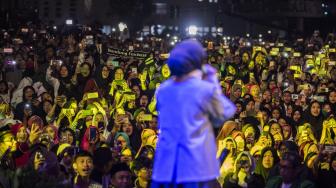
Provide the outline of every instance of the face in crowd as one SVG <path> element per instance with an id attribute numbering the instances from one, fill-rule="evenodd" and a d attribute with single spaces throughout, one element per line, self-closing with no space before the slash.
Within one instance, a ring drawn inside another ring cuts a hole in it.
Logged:
<path id="1" fill-rule="evenodd" d="M 273 167 L 274 162 L 274 158 L 272 153 L 270 150 L 265 152 L 263 157 L 262 160 L 262 164 L 264 168 L 269 169 Z"/>
<path id="2" fill-rule="evenodd" d="M 120 171 L 116 173 L 111 179 L 111 184 L 114 186 L 112 187 L 121 188 L 130 188 L 131 186 L 131 173 L 128 171 Z"/>
<path id="3" fill-rule="evenodd" d="M 93 161 L 91 157 L 89 156 L 80 156 L 76 158 L 73 164 L 73 169 L 75 170 L 76 174 L 82 177 L 89 177 L 93 169 Z"/>

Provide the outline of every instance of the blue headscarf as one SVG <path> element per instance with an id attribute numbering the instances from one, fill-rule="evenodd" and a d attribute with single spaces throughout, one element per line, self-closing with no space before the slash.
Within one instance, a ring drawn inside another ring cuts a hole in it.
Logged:
<path id="1" fill-rule="evenodd" d="M 191 40 L 187 40 L 183 41 L 175 46 L 175 47 L 170 53 L 167 63 L 171 72 L 171 75 L 175 76 L 180 77 L 196 69 L 201 69 L 202 67 L 202 60 L 206 55 L 205 51 L 201 44 L 198 41 L 189 39 Z"/>
<path id="2" fill-rule="evenodd" d="M 121 136 L 124 138 L 127 144 L 127 147 L 130 148 L 131 148 L 130 143 L 129 137 L 126 133 L 122 132 L 117 132 L 114 138 L 114 140 L 117 140 L 118 137 Z"/>

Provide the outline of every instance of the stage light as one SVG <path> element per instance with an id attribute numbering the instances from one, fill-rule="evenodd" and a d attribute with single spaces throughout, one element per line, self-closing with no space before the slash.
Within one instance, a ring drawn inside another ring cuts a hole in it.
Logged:
<path id="1" fill-rule="evenodd" d="M 247 32 L 246 37 L 250 37 L 250 34 L 248 33 Z"/>
<path id="2" fill-rule="evenodd" d="M 53 29 L 56 30 L 57 30 L 57 26 L 53 26 Z"/>
<path id="3" fill-rule="evenodd" d="M 166 37 L 170 37 L 170 34 L 166 34 Z"/>
<path id="4" fill-rule="evenodd" d="M 71 19 L 67 19 L 66 21 L 66 25 L 72 25 L 73 24 L 73 20 Z"/>
<path id="5" fill-rule="evenodd" d="M 121 22 L 118 24 L 119 31 L 123 32 L 127 27 L 127 25 L 125 23 Z"/>
<path id="6" fill-rule="evenodd" d="M 259 34 L 259 38 L 262 38 L 262 34 Z"/>
<path id="7" fill-rule="evenodd" d="M 112 32 L 115 32 L 116 30 L 116 28 L 112 28 Z"/>
<path id="8" fill-rule="evenodd" d="M 197 26 L 192 25 L 188 27 L 188 31 L 189 35 L 196 35 L 197 33 Z"/>
<path id="9" fill-rule="evenodd" d="M 268 34 L 271 34 L 273 32 L 270 30 L 268 30 Z"/>

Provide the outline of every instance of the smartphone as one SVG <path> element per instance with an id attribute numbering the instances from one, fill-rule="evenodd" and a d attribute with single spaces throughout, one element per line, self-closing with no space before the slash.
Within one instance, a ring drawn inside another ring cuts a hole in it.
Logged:
<path id="1" fill-rule="evenodd" d="M 151 121 L 152 119 L 152 114 L 143 114 L 142 116 L 142 120 L 145 121 Z"/>
<path id="2" fill-rule="evenodd" d="M 292 94 L 291 96 L 292 100 L 297 100 L 298 98 L 298 94 Z"/>
<path id="3" fill-rule="evenodd" d="M 90 141 L 94 141 L 96 139 L 97 133 L 96 128 L 92 127 L 90 127 L 89 135 L 89 139 Z"/>
<path id="4" fill-rule="evenodd" d="M 326 98 L 325 100 L 325 96 L 313 96 L 313 99 L 317 101 L 322 103 L 325 102 Z"/>
<path id="5" fill-rule="evenodd" d="M 100 129 L 104 129 L 105 127 L 104 122 L 98 122 L 98 127 L 99 131 Z"/>
<path id="6" fill-rule="evenodd" d="M 27 33 L 29 31 L 28 28 L 22 28 L 21 31 L 23 33 Z"/>
<path id="7" fill-rule="evenodd" d="M 119 67 L 120 66 L 118 61 L 112 60 L 111 64 L 115 67 Z"/>
<path id="8" fill-rule="evenodd" d="M 138 74 L 137 73 L 137 68 L 131 68 L 132 73 Z"/>
<path id="9" fill-rule="evenodd" d="M 16 38 L 14 38 L 13 41 L 15 44 L 22 44 L 23 43 L 22 39 Z"/>
<path id="10" fill-rule="evenodd" d="M 210 50 L 214 49 L 213 48 L 213 42 L 209 41 L 208 44 L 207 48 Z"/>
<path id="11" fill-rule="evenodd" d="M 50 66 L 54 67 L 61 66 L 63 62 L 61 61 L 63 60 L 51 60 L 50 62 Z"/>
<path id="12" fill-rule="evenodd" d="M 13 53 L 13 48 L 4 48 L 3 51 L 5 53 Z"/>
<path id="13" fill-rule="evenodd" d="M 10 60 L 6 62 L 6 64 L 11 65 L 16 65 L 16 61 L 14 60 Z"/>
<path id="14" fill-rule="evenodd" d="M 26 109 L 30 109 L 31 108 L 31 104 L 27 103 L 26 103 L 24 107 Z"/>
<path id="15" fill-rule="evenodd" d="M 328 153 L 336 153 L 336 146 L 334 145 L 324 145 L 324 151 L 326 151 Z"/>
<path id="16" fill-rule="evenodd" d="M 296 57 L 300 57 L 301 55 L 301 53 L 297 52 L 293 53 L 293 56 Z"/>
<path id="17" fill-rule="evenodd" d="M 87 45 L 93 45 L 94 44 L 93 37 L 92 35 L 87 35 L 85 39 L 86 39 L 85 42 Z"/>
<path id="18" fill-rule="evenodd" d="M 94 99 L 99 97 L 98 92 L 94 92 L 92 93 L 88 93 L 87 96 L 88 99 Z"/>
<path id="19" fill-rule="evenodd" d="M 329 88 L 321 88 L 321 92 L 325 93 L 329 92 Z"/>
<path id="20" fill-rule="evenodd" d="M 114 146 L 114 148 L 113 148 L 118 154 L 119 157 L 121 155 L 122 145 L 120 141 L 115 141 Z"/>

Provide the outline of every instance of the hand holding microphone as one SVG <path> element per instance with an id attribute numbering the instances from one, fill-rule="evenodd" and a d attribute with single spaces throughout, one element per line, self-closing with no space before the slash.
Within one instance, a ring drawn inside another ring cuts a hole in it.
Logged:
<path id="1" fill-rule="evenodd" d="M 218 91 L 221 93 L 221 87 L 218 80 L 217 75 L 217 70 L 212 66 L 208 64 L 204 64 L 202 67 L 203 77 L 203 79 L 215 85 Z"/>

